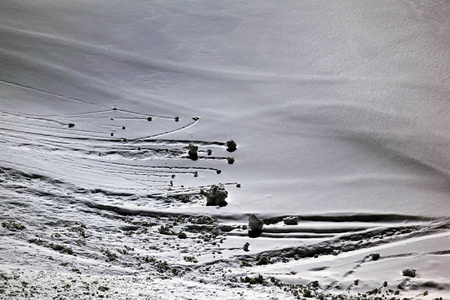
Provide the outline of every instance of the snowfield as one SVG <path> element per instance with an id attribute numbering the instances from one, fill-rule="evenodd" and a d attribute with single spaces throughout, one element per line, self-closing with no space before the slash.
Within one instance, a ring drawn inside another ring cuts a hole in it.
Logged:
<path id="1" fill-rule="evenodd" d="M 40 1 L 4 0 L 0 5 L 0 299 L 358 299 L 450 299 L 450 121 L 450 22 L 450 2 L 442 0 L 358 1 L 117 1 Z"/>

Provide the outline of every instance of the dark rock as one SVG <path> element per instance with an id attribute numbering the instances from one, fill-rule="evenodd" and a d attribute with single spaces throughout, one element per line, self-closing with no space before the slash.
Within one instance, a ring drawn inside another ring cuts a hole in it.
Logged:
<path id="1" fill-rule="evenodd" d="M 221 225 L 220 228 L 221 231 L 224 232 L 229 232 L 233 230 L 234 228 L 233 226 L 229 225 Z"/>
<path id="2" fill-rule="evenodd" d="M 198 158 L 198 146 L 196 146 L 190 143 L 188 147 L 189 148 L 188 152 L 189 158 L 193 160 L 197 160 Z"/>
<path id="3" fill-rule="evenodd" d="M 403 276 L 414 277 L 416 276 L 416 269 L 406 268 L 407 269 L 403 269 L 402 272 Z"/>
<path id="4" fill-rule="evenodd" d="M 263 228 L 263 221 L 258 218 L 253 214 L 249 217 L 249 229 L 250 231 L 261 232 Z"/>
<path id="5" fill-rule="evenodd" d="M 378 253 L 375 253 L 371 254 L 371 256 L 373 261 L 377 261 L 380 257 L 380 254 Z"/>
<path id="6" fill-rule="evenodd" d="M 243 250 L 247 252 L 249 251 L 249 245 L 250 245 L 248 242 L 244 244 L 246 245 L 243 246 Z"/>
<path id="7" fill-rule="evenodd" d="M 227 150 L 227 151 L 232 152 L 234 152 L 237 148 L 237 144 L 232 140 L 230 140 L 226 142 Z"/>
<path id="8" fill-rule="evenodd" d="M 261 256 L 263 257 L 260 257 L 257 263 L 257 265 L 266 265 L 270 263 L 270 259 L 266 256 Z"/>
<path id="9" fill-rule="evenodd" d="M 224 200 L 227 198 L 228 192 L 227 192 L 222 184 L 217 184 L 219 185 L 213 185 L 206 193 L 207 206 L 218 206 L 222 207 L 227 205 L 228 203 Z"/>
<path id="10" fill-rule="evenodd" d="M 283 220 L 284 224 L 287 225 L 298 225 L 298 218 L 296 217 L 285 217 Z"/>
<path id="11" fill-rule="evenodd" d="M 397 287 L 402 290 L 405 290 L 409 288 L 411 284 L 410 281 L 410 280 L 411 279 L 408 278 L 404 279 L 400 284 L 399 283 Z"/>

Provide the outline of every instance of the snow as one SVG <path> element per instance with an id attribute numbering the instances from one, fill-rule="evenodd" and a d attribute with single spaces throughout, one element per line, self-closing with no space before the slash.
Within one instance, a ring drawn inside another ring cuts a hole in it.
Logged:
<path id="1" fill-rule="evenodd" d="M 75 278 L 91 277 L 110 282 L 110 289 L 116 282 L 118 295 L 137 295 L 148 276 L 142 276 L 142 260 L 151 257 L 144 267 L 155 282 L 178 281 L 167 286 L 180 298 L 196 297 L 201 290 L 205 297 L 289 297 L 277 284 L 248 286 L 219 272 L 243 276 L 274 276 L 285 282 L 306 284 L 317 279 L 326 293 L 341 293 L 357 279 L 361 283 L 349 289 L 351 295 L 381 287 L 386 280 L 392 289 L 402 280 L 401 269 L 416 268 L 420 278 L 400 296 L 430 299 L 449 296 L 448 249 L 450 158 L 449 87 L 450 45 L 449 2 L 436 0 L 374 1 L 235 1 L 231 2 L 191 1 L 39 1 L 7 0 L 0 3 L 0 174 L 2 237 L 6 242 L 0 247 L 0 289 L 5 295 L 21 288 L 21 280 L 39 282 L 41 297 L 56 276 Z M 203 191 L 222 183 L 228 193 L 227 207 L 206 207 Z M 253 213 L 266 222 L 261 236 L 252 239 L 243 227 Z M 272 264 L 257 266 L 259 255 L 271 255 Z M 382 255 L 379 261 L 365 261 L 367 255 L 376 251 Z M 190 145 L 197 148 L 198 160 L 189 159 Z M 285 217 L 298 219 L 298 225 L 283 225 Z M 226 151 L 230 140 L 236 141 L 237 151 Z M 158 297 L 160 291 L 153 290 L 140 297 Z M 82 288 L 77 286 L 67 297 L 78 295 Z M 139 284 L 127 289 L 134 275 Z M 231 225 L 229 233 L 218 229 L 223 225 Z M 177 239 L 179 231 L 188 234 L 186 239 Z M 58 251 L 71 248 L 76 256 Z M 156 229 L 168 225 L 165 235 Z M 171 267 L 159 273 L 165 261 Z M 87 236 L 79 234 L 83 223 Z M 156 248 L 147 248 L 149 238 Z M 248 242 L 250 252 L 241 249 Z"/>

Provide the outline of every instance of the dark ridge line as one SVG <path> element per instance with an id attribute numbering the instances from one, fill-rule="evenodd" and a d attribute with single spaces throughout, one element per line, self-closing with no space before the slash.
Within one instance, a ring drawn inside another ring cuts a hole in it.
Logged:
<path id="1" fill-rule="evenodd" d="M 128 209 L 124 207 L 95 203 L 84 201 L 85 205 L 91 208 L 102 210 L 105 210 L 117 213 L 117 214 L 125 216 L 147 216 L 151 217 L 172 216 L 181 216 L 185 217 L 192 216 L 195 214 L 167 212 L 152 210 L 142 210 Z"/>
<path id="2" fill-rule="evenodd" d="M 301 234 L 301 233 L 289 235 L 290 234 L 280 235 L 272 233 L 269 233 L 264 230 L 261 235 L 257 236 L 260 237 L 273 238 L 277 239 L 277 238 L 298 239 L 313 239 L 328 238 L 332 238 L 336 236 L 332 234 L 325 234 L 327 233 L 321 234 L 322 233 L 314 234 Z M 232 231 L 227 233 L 227 236 L 231 236 L 248 237 L 248 232 L 232 232 Z"/>
<path id="3" fill-rule="evenodd" d="M 18 175 L 24 177 L 28 179 L 43 179 L 48 182 L 53 183 L 61 184 L 64 183 L 63 181 L 49 177 L 49 176 L 33 173 L 29 173 L 13 168 L 0 166 L 0 172 L 4 174 L 6 174 L 12 176 Z M 8 171 L 13 172 L 13 174 L 8 173 Z"/>
<path id="4" fill-rule="evenodd" d="M 85 190 L 91 193 L 97 194 L 100 193 L 109 196 L 122 196 L 127 197 L 135 195 L 134 193 L 118 192 L 111 191 L 99 188 L 94 188 L 96 189 Z"/>
<path id="5" fill-rule="evenodd" d="M 430 252 L 427 254 L 438 255 L 445 255 L 450 254 L 450 248 L 449 250 L 445 250 Z"/>
<path id="6" fill-rule="evenodd" d="M 385 239 L 380 239 L 377 241 L 367 242 L 371 237 L 378 236 L 385 236 L 383 232 L 392 228 L 386 228 L 384 229 L 379 229 L 371 232 L 369 231 L 363 236 L 354 235 L 342 236 L 315 244 L 311 245 L 296 247 L 289 247 L 281 249 L 263 251 L 257 254 L 260 256 L 267 256 L 273 258 L 280 258 L 284 257 L 289 258 L 293 258 L 296 256 L 299 258 L 310 258 L 319 255 L 331 255 L 334 251 L 347 252 L 374 247 L 380 245 L 398 241 L 407 238 L 420 236 L 424 236 L 436 231 L 436 228 L 430 228 L 426 231 L 415 231 L 412 227 L 405 238 L 404 233 L 400 232 L 401 236 L 392 236 L 392 239 L 387 240 Z M 255 255 L 237 255 L 233 258 L 255 262 Z M 352 243 L 347 245 L 341 243 L 347 241 L 353 242 L 362 241 L 367 241 L 366 243 L 356 245 Z"/>
<path id="7" fill-rule="evenodd" d="M 356 228 L 352 227 L 352 228 L 348 227 L 344 228 L 304 228 L 292 226 L 292 228 L 264 228 L 263 230 L 263 234 L 264 232 L 271 233 L 296 233 L 300 232 L 309 233 L 323 233 L 327 234 L 332 233 L 339 233 L 356 232 L 371 229 L 371 227 L 362 227 Z"/>
<path id="8" fill-rule="evenodd" d="M 413 221 L 427 221 L 436 220 L 436 218 L 429 217 L 425 216 L 407 215 L 397 214 L 376 214 L 360 213 L 342 214 L 337 214 L 315 215 L 297 215 L 298 221 L 316 221 L 339 222 L 369 222 L 373 223 L 378 222 L 390 222 Z M 283 221 L 284 217 L 290 217 L 293 215 L 285 215 L 283 216 L 267 218 L 263 219 L 264 223 L 267 225 L 275 224 Z"/>
<path id="9" fill-rule="evenodd" d="M 190 140 L 174 139 L 176 140 L 168 139 L 155 139 L 147 138 L 143 137 L 145 138 L 130 139 L 128 140 L 134 143 L 141 142 L 141 143 L 145 142 L 154 143 L 159 143 L 178 144 L 182 143 L 184 144 L 188 143 L 187 144 L 191 143 L 205 146 L 214 145 L 223 146 L 227 144 L 225 142 L 209 141 L 194 140 Z"/>

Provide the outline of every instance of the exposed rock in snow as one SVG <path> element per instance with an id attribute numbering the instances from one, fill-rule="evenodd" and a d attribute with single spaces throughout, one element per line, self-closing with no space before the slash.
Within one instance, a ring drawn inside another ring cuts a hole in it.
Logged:
<path id="1" fill-rule="evenodd" d="M 287 225 L 298 225 L 298 218 L 296 217 L 285 217 L 283 220 L 284 224 Z"/>
<path id="2" fill-rule="evenodd" d="M 248 242 L 244 244 L 243 249 L 244 251 L 248 252 L 249 250 L 249 245 L 250 245 Z"/>
<path id="3" fill-rule="evenodd" d="M 228 192 L 227 192 L 222 184 L 217 184 L 219 185 L 213 185 L 206 193 L 206 197 L 207 201 L 206 205 L 209 206 L 221 206 L 219 207 L 226 206 L 228 203 L 224 200 L 227 198 Z"/>
<path id="4" fill-rule="evenodd" d="M 226 144 L 227 148 L 227 151 L 232 152 L 234 152 L 237 148 L 237 144 L 233 141 L 235 140 L 229 140 L 229 142 L 228 140 Z"/>
<path id="5" fill-rule="evenodd" d="M 198 158 L 198 146 L 196 146 L 191 143 L 190 143 L 188 147 L 189 147 L 188 154 L 190 159 L 195 160 L 199 159 Z"/>
<path id="6" fill-rule="evenodd" d="M 402 271 L 403 276 L 414 277 L 416 276 L 416 269 L 408 268 L 404 269 Z"/>
<path id="7" fill-rule="evenodd" d="M 372 252 L 371 257 L 373 261 L 377 261 L 380 257 L 380 254 L 378 253 L 373 253 Z"/>
<path id="8" fill-rule="evenodd" d="M 262 232 L 263 225 L 263 221 L 259 219 L 253 214 L 249 217 L 249 231 L 260 232 Z"/>

